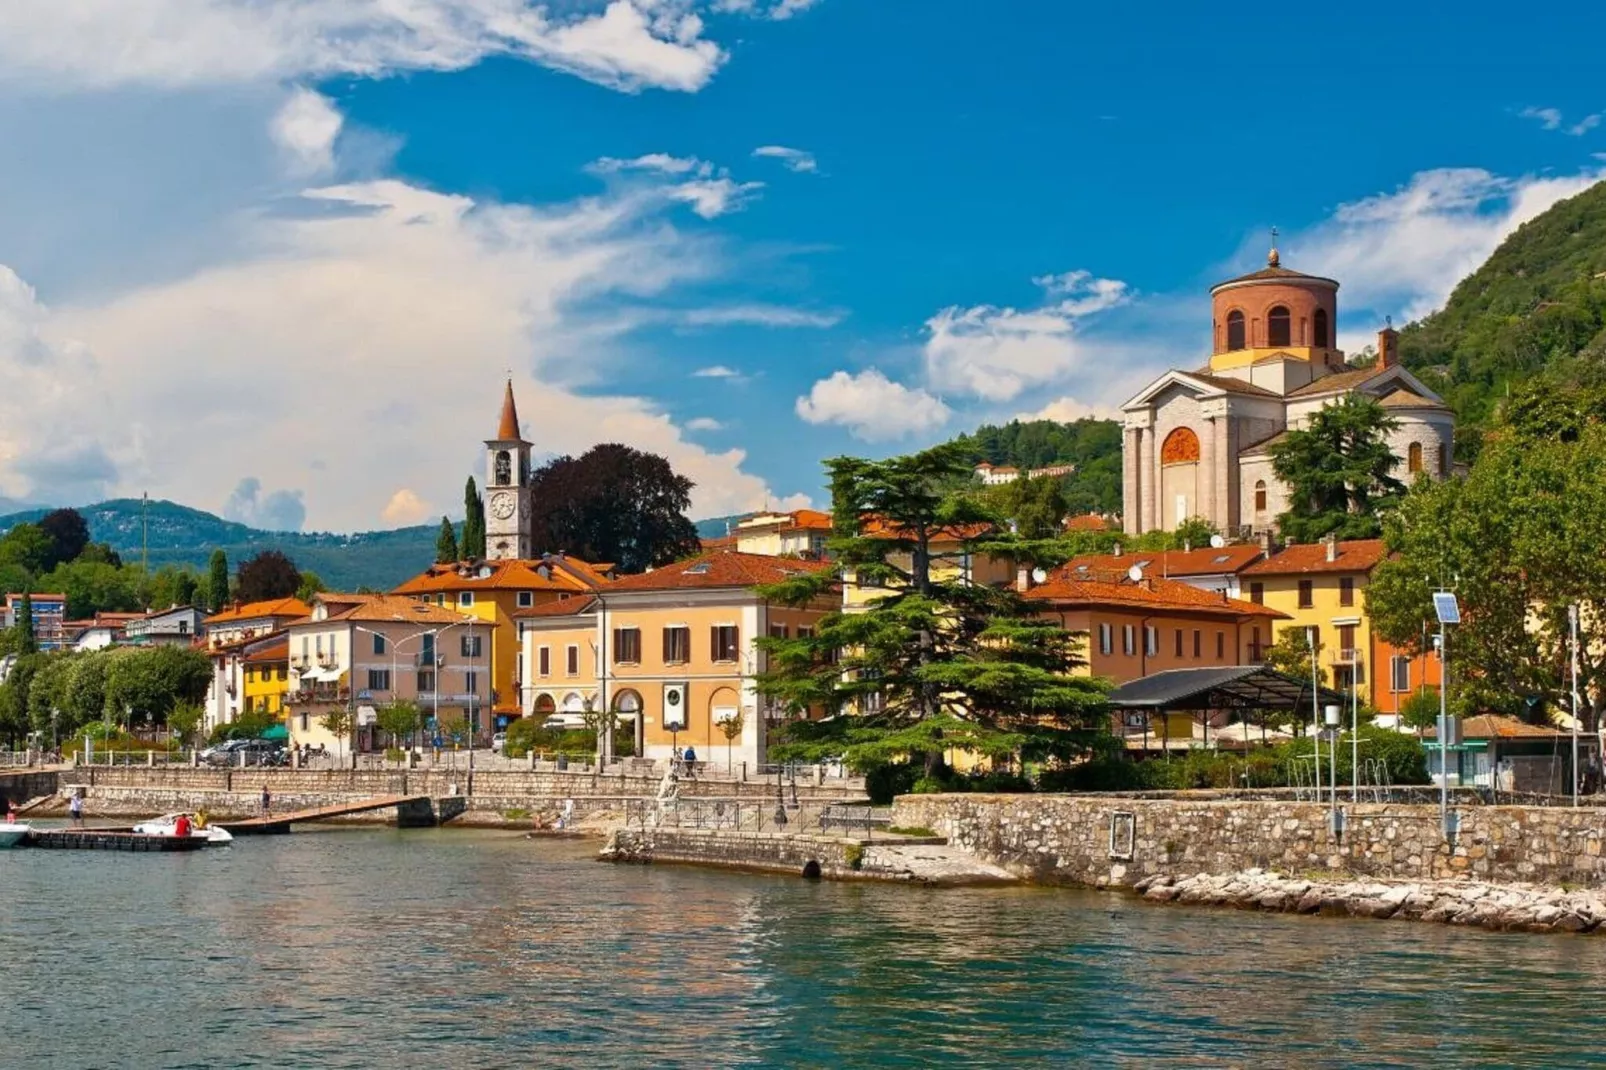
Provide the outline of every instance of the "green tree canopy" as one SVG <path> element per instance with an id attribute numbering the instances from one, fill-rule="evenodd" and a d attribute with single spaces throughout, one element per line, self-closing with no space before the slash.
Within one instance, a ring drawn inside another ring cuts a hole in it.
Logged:
<path id="1" fill-rule="evenodd" d="M 486 524 L 483 499 L 480 494 L 475 480 L 471 475 L 466 482 L 464 496 L 465 518 L 463 523 L 459 551 L 464 559 L 484 558 L 486 550 Z"/>
<path id="2" fill-rule="evenodd" d="M 299 574 L 299 580 L 295 596 L 305 602 L 310 602 L 313 597 L 326 590 L 326 586 L 318 574 L 309 570 L 301 570 Z"/>
<path id="3" fill-rule="evenodd" d="M 1050 477 L 1024 478 L 996 487 L 994 496 L 1002 513 L 1013 521 L 1020 538 L 1032 540 L 1051 539 L 1063 534 L 1063 523 L 1069 508 L 1060 479 Z"/>
<path id="4" fill-rule="evenodd" d="M 54 562 L 55 546 L 51 539 L 37 524 L 19 523 L 10 529 L 0 540 L 0 565 L 10 566 L 32 576 L 36 576 L 48 571 Z"/>
<path id="5" fill-rule="evenodd" d="M 604 442 L 577 458 L 562 455 L 538 469 L 532 474 L 533 532 L 538 549 L 570 552 L 590 561 L 615 563 L 623 572 L 638 572 L 694 554 L 701 548 L 695 527 L 685 514 L 690 505 L 691 481 L 675 473 L 666 458 L 618 444 Z"/>
<path id="6" fill-rule="evenodd" d="M 198 702 L 205 698 L 212 676 L 211 663 L 205 654 L 191 648 L 166 645 L 148 647 L 111 648 L 99 655 L 109 658 L 105 684 L 105 709 L 107 720 L 162 725 L 173 707 L 182 702 Z"/>
<path id="7" fill-rule="evenodd" d="M 1397 425 L 1375 399 L 1352 393 L 1314 413 L 1308 426 L 1290 431 L 1283 440 L 1270 447 L 1274 472 L 1289 488 L 1290 509 L 1278 517 L 1279 531 L 1291 542 L 1312 543 L 1332 534 L 1342 539 L 1373 538 L 1381 532 L 1380 515 L 1396 504 L 1406 487 L 1390 474 L 1396 462 L 1385 437 Z"/>
<path id="8" fill-rule="evenodd" d="M 206 595 L 207 607 L 214 614 L 220 612 L 230 603 L 230 577 L 227 556 L 222 549 L 216 549 L 212 554 L 209 561 Z"/>
<path id="9" fill-rule="evenodd" d="M 457 540 L 453 525 L 447 517 L 443 516 L 441 520 L 440 532 L 437 539 L 435 560 L 437 564 L 448 564 L 458 562 L 460 558 Z"/>
<path id="10" fill-rule="evenodd" d="M 37 525 L 50 541 L 50 553 L 46 568 L 52 568 L 77 559 L 90 546 L 90 535 L 88 525 L 76 509 L 66 508 L 53 510 L 42 518 Z"/>
<path id="11" fill-rule="evenodd" d="M 245 603 L 287 598 L 295 595 L 302 582 L 300 573 L 293 561 L 280 550 L 262 550 L 240 565 L 236 577 L 236 598 Z"/>
<path id="12" fill-rule="evenodd" d="M 68 619 L 81 620 L 90 618 L 101 612 L 130 612 L 142 608 L 139 592 L 140 573 L 138 569 L 117 567 L 107 563 L 80 558 L 60 564 L 39 579 L 38 588 L 66 595 L 65 613 Z"/>

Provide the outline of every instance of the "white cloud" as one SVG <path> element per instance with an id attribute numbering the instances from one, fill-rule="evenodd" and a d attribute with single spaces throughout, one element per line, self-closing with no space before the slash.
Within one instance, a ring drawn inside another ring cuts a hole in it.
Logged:
<path id="1" fill-rule="evenodd" d="M 699 369 L 692 373 L 694 377 L 726 379 L 740 379 L 744 376 L 736 370 L 724 365 L 715 365 Z"/>
<path id="2" fill-rule="evenodd" d="M 694 157 L 677 157 L 664 153 L 653 153 L 627 159 L 602 157 L 589 166 L 591 171 L 607 174 L 629 171 L 643 171 L 669 175 L 697 174 L 706 176 L 712 174 L 712 165 Z"/>
<path id="3" fill-rule="evenodd" d="M 268 531 L 300 531 L 305 520 L 306 511 L 303 491 L 282 489 L 262 494 L 262 480 L 252 476 L 240 480 L 225 502 L 221 511 L 223 518 Z"/>
<path id="4" fill-rule="evenodd" d="M 814 6 L 819 0 L 779 0 L 767 5 L 757 0 L 715 0 L 714 10 L 723 13 L 741 14 L 778 21 L 784 21 Z"/>
<path id="5" fill-rule="evenodd" d="M 685 427 L 687 431 L 702 432 L 709 432 L 722 430 L 724 426 L 720 421 L 709 417 L 697 417 L 686 422 Z"/>
<path id="6" fill-rule="evenodd" d="M 1603 117 L 1599 112 L 1585 116 L 1582 120 L 1569 127 L 1567 133 L 1572 136 L 1580 136 L 1599 125 Z"/>
<path id="7" fill-rule="evenodd" d="M 1559 130 L 1567 135 L 1577 137 L 1586 133 L 1600 124 L 1603 116 L 1599 113 L 1590 114 L 1572 124 L 1566 124 L 1564 115 L 1560 110 L 1552 107 L 1527 107 L 1519 113 L 1520 117 L 1531 119 L 1539 123 L 1543 129 L 1553 131 Z"/>
<path id="8" fill-rule="evenodd" d="M 739 305 L 685 310 L 680 316 L 681 321 L 692 326 L 748 325 L 780 328 L 790 327 L 829 328 L 844 319 L 843 313 L 835 311 L 819 312 L 780 306 L 756 304 Z M 696 374 L 713 373 L 710 368 Z M 734 375 L 729 369 L 718 369 Z"/>
<path id="9" fill-rule="evenodd" d="M 804 150 L 782 146 L 771 145 L 757 148 L 751 153 L 754 157 L 779 159 L 791 171 L 802 173 L 816 173 L 818 169 L 817 161 L 813 154 Z"/>
<path id="10" fill-rule="evenodd" d="M 678 157 L 664 153 L 653 153 L 627 159 L 602 157 L 588 166 L 587 170 L 600 175 L 618 175 L 636 173 L 687 179 L 676 183 L 656 187 L 662 195 L 673 201 L 688 204 L 696 214 L 705 219 L 711 219 L 743 208 L 753 195 L 765 185 L 760 182 L 739 182 L 730 177 L 729 171 L 695 157 Z"/>
<path id="11" fill-rule="evenodd" d="M 271 138 L 290 156 L 296 171 L 313 174 L 330 170 L 334 163 L 333 150 L 343 124 L 343 117 L 330 100 L 313 90 L 297 87 L 270 123 Z"/>
<path id="12" fill-rule="evenodd" d="M 620 90 L 660 89 L 696 91 L 707 83 L 727 57 L 718 44 L 703 37 L 704 25 L 690 0 L 612 0 L 601 9 L 553 15 L 546 5 L 528 0 L 301 0 L 266 4 L 255 0 L 8 0 L 0 9 L 0 78 L 91 90 L 138 84 L 171 87 L 321 79 L 339 76 L 377 77 L 401 71 L 458 71 L 497 54 L 522 58 Z"/>
<path id="13" fill-rule="evenodd" d="M 727 177 L 700 179 L 670 187 L 665 191 L 670 198 L 690 205 L 693 212 L 706 220 L 744 208 L 751 195 L 764 186 L 762 182 L 747 182 L 739 183 Z"/>
<path id="14" fill-rule="evenodd" d="M 1068 423 L 1087 418 L 1104 419 L 1118 418 L 1119 414 L 1118 410 L 1112 406 L 1100 404 L 1089 404 L 1071 396 L 1064 396 L 1050 402 L 1035 412 L 1024 412 L 1017 414 L 1014 418 L 1022 421 L 1047 420 Z"/>
<path id="15" fill-rule="evenodd" d="M 877 369 L 871 368 L 857 374 L 840 371 L 815 383 L 807 396 L 798 398 L 795 407 L 798 416 L 810 424 L 834 423 L 845 426 L 857 437 L 870 441 L 888 440 L 935 429 L 947 421 L 952 412 L 942 400 L 919 388 L 912 388 L 890 381 Z"/>
<path id="16" fill-rule="evenodd" d="M 986 305 L 944 308 L 924 324 L 929 335 L 923 350 L 927 380 L 939 390 L 961 392 L 992 401 L 1009 401 L 1030 387 L 1059 380 L 1080 366 L 1083 352 L 1074 336 L 1076 320 L 1122 304 L 1128 298 L 1125 283 L 1095 277 L 1082 270 L 1033 279 L 1051 299 L 1039 308 L 1024 310 Z"/>
<path id="17" fill-rule="evenodd" d="M 392 496 L 381 513 L 381 518 L 388 524 L 399 527 L 419 524 L 433 514 L 432 506 L 411 489 L 403 487 L 397 490 Z"/>

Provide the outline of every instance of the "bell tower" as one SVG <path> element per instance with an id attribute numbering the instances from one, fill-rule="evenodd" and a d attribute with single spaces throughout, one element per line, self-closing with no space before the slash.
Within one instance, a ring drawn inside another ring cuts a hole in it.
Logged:
<path id="1" fill-rule="evenodd" d="M 511 381 L 507 381 L 496 438 L 486 440 L 487 453 L 486 490 L 486 557 L 491 560 L 528 559 L 534 556 L 531 527 L 530 478 L 531 443 L 522 438 Z"/>

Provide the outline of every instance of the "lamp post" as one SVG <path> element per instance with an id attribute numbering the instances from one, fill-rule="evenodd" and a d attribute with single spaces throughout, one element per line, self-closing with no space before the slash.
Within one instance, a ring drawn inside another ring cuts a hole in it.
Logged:
<path id="1" fill-rule="evenodd" d="M 1312 727 L 1315 791 L 1318 805 L 1321 797 L 1320 752 L 1321 719 L 1319 710 L 1320 692 L 1317 661 L 1316 630 L 1315 626 L 1309 626 L 1305 629 L 1310 656 L 1312 688 L 1312 710 L 1313 720 Z"/>
<path id="2" fill-rule="evenodd" d="M 1579 606 L 1575 604 L 1568 609 L 1569 622 L 1572 724 L 1571 742 L 1572 748 L 1572 804 L 1575 809 L 1579 806 L 1579 704 L 1578 677 L 1578 650 Z"/>
<path id="3" fill-rule="evenodd" d="M 421 629 L 393 641 L 388 634 L 354 624 L 353 630 L 383 639 L 390 648 L 392 656 L 392 670 L 388 692 L 392 703 L 396 702 L 399 689 L 399 648 L 407 642 L 428 635 L 437 634 L 437 629 Z M 416 745 L 418 726 L 415 724 L 413 744 Z M 356 668 L 356 659 L 353 651 L 353 673 Z M 437 683 L 437 710 L 438 714 L 438 681 Z M 418 691 L 415 686 L 415 700 Z"/>
<path id="4" fill-rule="evenodd" d="M 1453 840 L 1455 831 L 1448 806 L 1448 774 L 1447 759 L 1450 730 L 1450 719 L 1447 712 L 1447 695 L 1449 684 L 1447 625 L 1461 623 L 1458 603 L 1454 593 L 1441 589 L 1431 595 L 1439 628 L 1438 643 L 1441 665 L 1440 709 L 1438 732 L 1440 745 L 1441 799 L 1441 829 L 1447 843 Z"/>

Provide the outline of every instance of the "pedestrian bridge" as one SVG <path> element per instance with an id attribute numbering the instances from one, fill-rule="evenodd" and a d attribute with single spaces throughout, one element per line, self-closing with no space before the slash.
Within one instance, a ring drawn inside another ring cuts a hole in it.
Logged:
<path id="1" fill-rule="evenodd" d="M 380 797 L 279 814 L 271 813 L 248 819 L 212 822 L 217 826 L 237 835 L 287 834 L 293 824 L 314 822 L 394 807 L 397 812 L 398 828 L 431 827 L 437 823 L 431 798 L 426 795 Z"/>

